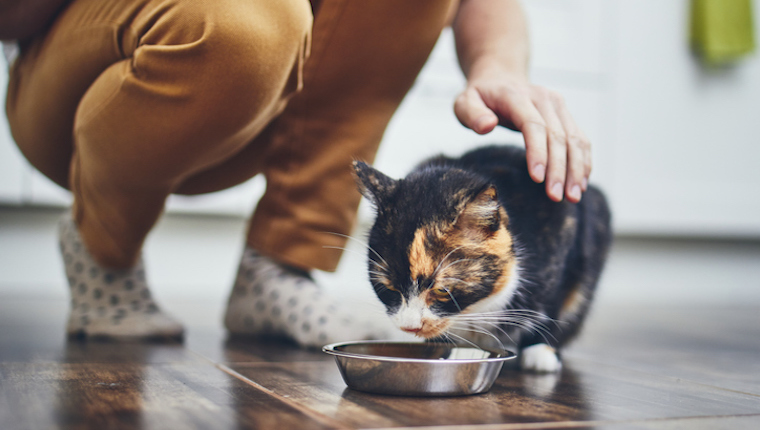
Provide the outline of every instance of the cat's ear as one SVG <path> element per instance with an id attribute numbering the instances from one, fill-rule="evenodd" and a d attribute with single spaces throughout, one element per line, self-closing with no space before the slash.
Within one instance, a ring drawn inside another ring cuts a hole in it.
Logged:
<path id="1" fill-rule="evenodd" d="M 395 191 L 398 181 L 392 179 L 362 161 L 354 161 L 353 165 L 355 180 L 362 195 L 378 206 L 389 196 Z"/>
<path id="2" fill-rule="evenodd" d="M 489 185 L 464 204 L 455 222 L 455 226 L 461 231 L 473 239 L 484 239 L 489 237 L 500 228 L 503 215 L 498 201 L 497 190 L 493 185 Z"/>

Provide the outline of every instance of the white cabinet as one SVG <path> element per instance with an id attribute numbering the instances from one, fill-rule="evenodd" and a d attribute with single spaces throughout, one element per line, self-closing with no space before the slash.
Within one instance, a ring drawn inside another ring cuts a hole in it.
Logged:
<path id="1" fill-rule="evenodd" d="M 21 154 L 11 138 L 5 114 L 0 119 L 0 204 L 11 205 L 26 205 L 64 207 L 71 205 L 71 196 L 68 191 L 60 187 L 31 167 Z M 256 178 L 239 186 L 220 192 L 197 196 L 171 196 L 167 204 L 167 212 L 216 214 L 242 216 L 248 216 L 264 191 L 265 185 L 263 178 Z M 0 55 L 0 97 L 4 102 L 7 83 L 7 66 L 4 58 Z"/>
<path id="2" fill-rule="evenodd" d="M 615 146 L 613 157 L 606 161 L 615 167 L 613 199 L 620 231 L 656 233 L 760 237 L 760 136 L 756 122 L 760 114 L 760 56 L 756 53 L 731 67 L 710 70 L 703 68 L 688 49 L 688 1 L 637 0 L 619 2 L 615 13 L 616 31 L 610 36 L 616 39 L 616 51 L 612 68 L 613 82 L 610 107 L 614 120 L 610 125 Z M 755 22 L 760 24 L 760 8 L 755 8 Z"/>
<path id="3" fill-rule="evenodd" d="M 760 113 L 760 55 L 755 55 L 730 68 L 707 71 L 690 54 L 688 43 L 689 0 L 524 0 L 530 27 L 532 52 L 531 74 L 535 82 L 562 92 L 577 121 L 590 137 L 594 148 L 594 171 L 591 179 L 607 192 L 613 207 L 616 231 L 629 234 L 728 236 L 760 237 L 760 135 L 753 124 Z M 377 158 L 376 165 L 394 177 L 402 176 L 421 160 L 437 153 L 459 154 L 478 145 L 503 142 L 522 143 L 521 135 L 503 129 L 483 137 L 461 127 L 452 112 L 453 99 L 465 84 L 456 62 L 451 31 L 446 30 L 411 92 L 391 122 Z M 0 121 L 0 204 L 68 204 L 68 194 L 28 167 L 8 138 L 4 122 Z M 234 189 L 206 196 L 170 198 L 169 211 L 177 211 L 247 215 L 264 189 L 264 180 L 258 179 Z M 760 7 L 755 9 L 755 22 L 760 23 Z M 370 217 L 368 209 L 362 209 L 363 216 Z"/>
<path id="4" fill-rule="evenodd" d="M 27 174 L 30 169 L 15 145 L 12 142 L 9 131 L 6 117 L 3 114 L 0 118 L 0 203 L 22 204 L 24 198 Z M 4 61 L 0 54 L 0 100 L 4 101 L 7 84 L 7 75 Z"/>
<path id="5" fill-rule="evenodd" d="M 612 169 L 607 161 L 613 154 L 610 132 L 606 126 L 611 121 L 605 105 L 609 103 L 606 41 L 602 34 L 606 30 L 605 19 L 610 13 L 609 3 L 601 0 L 531 0 L 524 3 L 530 27 L 532 57 L 531 74 L 534 81 L 562 93 L 576 120 L 594 144 L 594 182 L 608 189 L 612 181 Z M 452 32 L 446 29 L 411 92 L 394 117 L 386 133 L 376 161 L 377 167 L 395 177 L 401 177 L 423 159 L 441 153 L 456 155 L 480 145 L 498 143 L 524 144 L 521 134 L 504 129 L 482 136 L 462 127 L 453 113 L 453 100 L 464 87 L 464 79 L 457 63 Z M 363 207 L 363 214 L 369 217 L 369 208 Z"/>

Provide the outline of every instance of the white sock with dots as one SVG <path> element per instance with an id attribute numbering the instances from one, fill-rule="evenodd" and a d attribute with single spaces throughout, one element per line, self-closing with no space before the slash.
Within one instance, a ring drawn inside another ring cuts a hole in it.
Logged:
<path id="1" fill-rule="evenodd" d="M 375 339 L 386 338 L 388 334 L 380 327 L 381 323 L 351 312 L 323 293 L 320 288 L 306 272 L 302 272 L 280 264 L 250 248 L 246 247 L 242 257 L 236 281 L 230 296 L 225 317 L 225 326 L 232 334 L 285 336 L 306 347 L 320 347 L 326 344 L 343 341 Z"/>
<path id="2" fill-rule="evenodd" d="M 97 264 L 86 249 L 69 211 L 59 220 L 59 233 L 60 247 L 71 293 L 71 310 L 67 326 L 67 333 L 73 336 L 119 338 L 180 338 L 183 334 L 183 326 L 160 309 L 152 298 L 146 282 L 142 258 L 133 268 L 121 270 L 106 269 Z"/>

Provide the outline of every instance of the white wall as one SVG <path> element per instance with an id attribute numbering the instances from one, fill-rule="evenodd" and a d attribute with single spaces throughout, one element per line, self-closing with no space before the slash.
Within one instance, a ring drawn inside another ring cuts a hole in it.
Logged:
<path id="1" fill-rule="evenodd" d="M 757 119 L 760 114 L 760 57 L 757 53 L 731 67 L 709 70 L 702 67 L 688 49 L 688 1 L 627 0 L 616 2 L 617 29 L 613 35 L 617 48 L 612 63 L 612 121 L 609 125 L 615 156 L 609 161 L 615 168 L 612 191 L 619 227 L 625 232 L 674 233 L 693 235 L 760 236 L 760 136 L 757 131 Z M 755 1 L 754 18 L 756 28 L 760 29 L 760 7 Z M 756 31 L 756 45 L 760 48 L 760 31 Z"/>
<path id="2" fill-rule="evenodd" d="M 536 82 L 562 92 L 578 123 L 584 128 L 594 144 L 594 171 L 591 179 L 608 193 L 615 213 L 616 232 L 641 235 L 760 238 L 760 139 L 755 124 L 760 111 L 760 57 L 757 53 L 730 67 L 708 70 L 692 55 L 688 41 L 689 0 L 533 0 L 524 2 L 531 26 L 533 60 L 531 74 Z M 481 137 L 460 127 L 451 111 L 452 100 L 464 83 L 455 64 L 450 33 L 446 33 L 412 93 L 390 125 L 376 165 L 400 177 L 419 160 L 436 152 L 459 153 L 480 143 L 504 141 L 523 142 L 520 136 L 506 132 Z M 754 8 L 755 21 L 760 27 L 760 7 Z M 755 32 L 760 47 L 760 31 Z"/>
<path id="3" fill-rule="evenodd" d="M 684 306 L 696 304 L 725 305 L 760 305 L 760 242 L 619 237 L 616 241 L 599 288 L 598 305 L 657 304 Z M 225 302 L 233 281 L 243 240 L 244 220 L 238 218 L 173 214 L 164 218 L 149 238 L 145 250 L 148 278 L 158 299 L 170 306 L 177 303 L 201 301 L 208 304 L 210 312 L 219 313 Z M 0 208 L 0 300 L 9 297 L 39 297 L 66 298 L 67 293 L 61 260 L 57 250 L 55 224 L 59 214 L 58 210 Z M 357 304 L 379 306 L 367 280 L 365 249 L 352 240 L 336 274 L 317 273 L 318 279 L 334 295 Z M 360 230 L 354 234 L 361 238 L 365 233 Z"/>
<path id="4" fill-rule="evenodd" d="M 755 54 L 732 67 L 708 71 L 692 56 L 688 44 L 689 0 L 532 0 L 524 2 L 530 23 L 533 59 L 531 71 L 534 81 L 563 92 L 574 116 L 594 143 L 594 170 L 592 180 L 606 191 L 614 208 L 616 232 L 628 234 L 715 237 L 760 237 L 760 168 L 760 141 L 753 120 L 760 111 L 760 55 Z M 460 126 L 452 111 L 453 99 L 465 83 L 456 63 L 450 30 L 445 32 L 413 90 L 391 122 L 377 159 L 377 166 L 394 176 L 401 176 L 422 159 L 440 152 L 458 154 L 479 144 L 499 142 L 522 143 L 521 135 L 504 130 L 482 137 Z M 32 170 L 21 159 L 0 122 L 0 202 L 64 205 L 70 200 L 69 195 Z M 197 198 L 172 197 L 168 210 L 247 215 L 265 186 L 259 178 L 233 190 Z M 754 7 L 755 20 L 760 27 L 760 7 Z M 760 47 L 760 30 L 755 33 Z M 368 219 L 366 207 L 361 213 Z"/>
<path id="5" fill-rule="evenodd" d="M 532 72 L 535 81 L 560 90 L 595 145 L 595 169 L 592 179 L 605 189 L 614 206 L 617 232 L 626 236 L 618 240 L 601 291 L 600 300 L 618 302 L 654 300 L 711 302 L 760 303 L 760 215 L 759 139 L 754 124 L 760 110 L 760 55 L 756 54 L 731 68 L 706 72 L 690 54 L 686 40 L 687 0 L 527 0 L 534 56 Z M 146 250 L 147 265 L 159 299 L 205 298 L 211 303 L 221 303 L 232 281 L 244 229 L 243 215 L 249 212 L 264 185 L 260 180 L 235 191 L 200 199 L 180 199 L 171 207 L 176 211 L 222 212 L 235 217 L 171 216 L 163 220 L 149 238 Z M 56 249 L 54 227 L 57 212 L 18 208 L 22 204 L 62 205 L 69 197 L 27 166 L 6 134 L 4 119 L 0 121 L 0 202 L 17 208 L 0 208 L 0 295 L 65 295 L 64 280 Z M 521 142 L 521 135 L 504 130 L 482 137 L 460 127 L 451 110 L 454 97 L 463 84 L 451 45 L 451 34 L 446 32 L 419 80 L 391 123 L 376 163 L 391 176 L 401 176 L 423 158 L 441 152 L 460 153 L 481 143 Z M 362 259 L 349 252 L 336 277 L 325 277 L 330 285 L 347 287 L 340 294 L 368 294 Z M 674 236 L 742 239 L 735 241 L 661 239 Z M 756 23 L 760 27 L 760 7 L 755 7 Z M 368 207 L 362 206 L 365 222 L 370 218 Z M 0 87 L 4 87 L 5 76 L 0 72 Z"/>

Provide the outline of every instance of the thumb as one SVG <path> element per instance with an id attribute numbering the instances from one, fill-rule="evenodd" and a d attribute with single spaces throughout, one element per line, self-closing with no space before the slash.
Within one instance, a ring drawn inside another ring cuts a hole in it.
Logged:
<path id="1" fill-rule="evenodd" d="M 482 99 L 478 91 L 471 87 L 467 87 L 457 98 L 454 105 L 454 112 L 459 121 L 466 127 L 471 129 L 479 134 L 485 134 L 490 132 L 495 128 L 498 123 L 498 117 L 492 110 L 488 108 Z"/>

